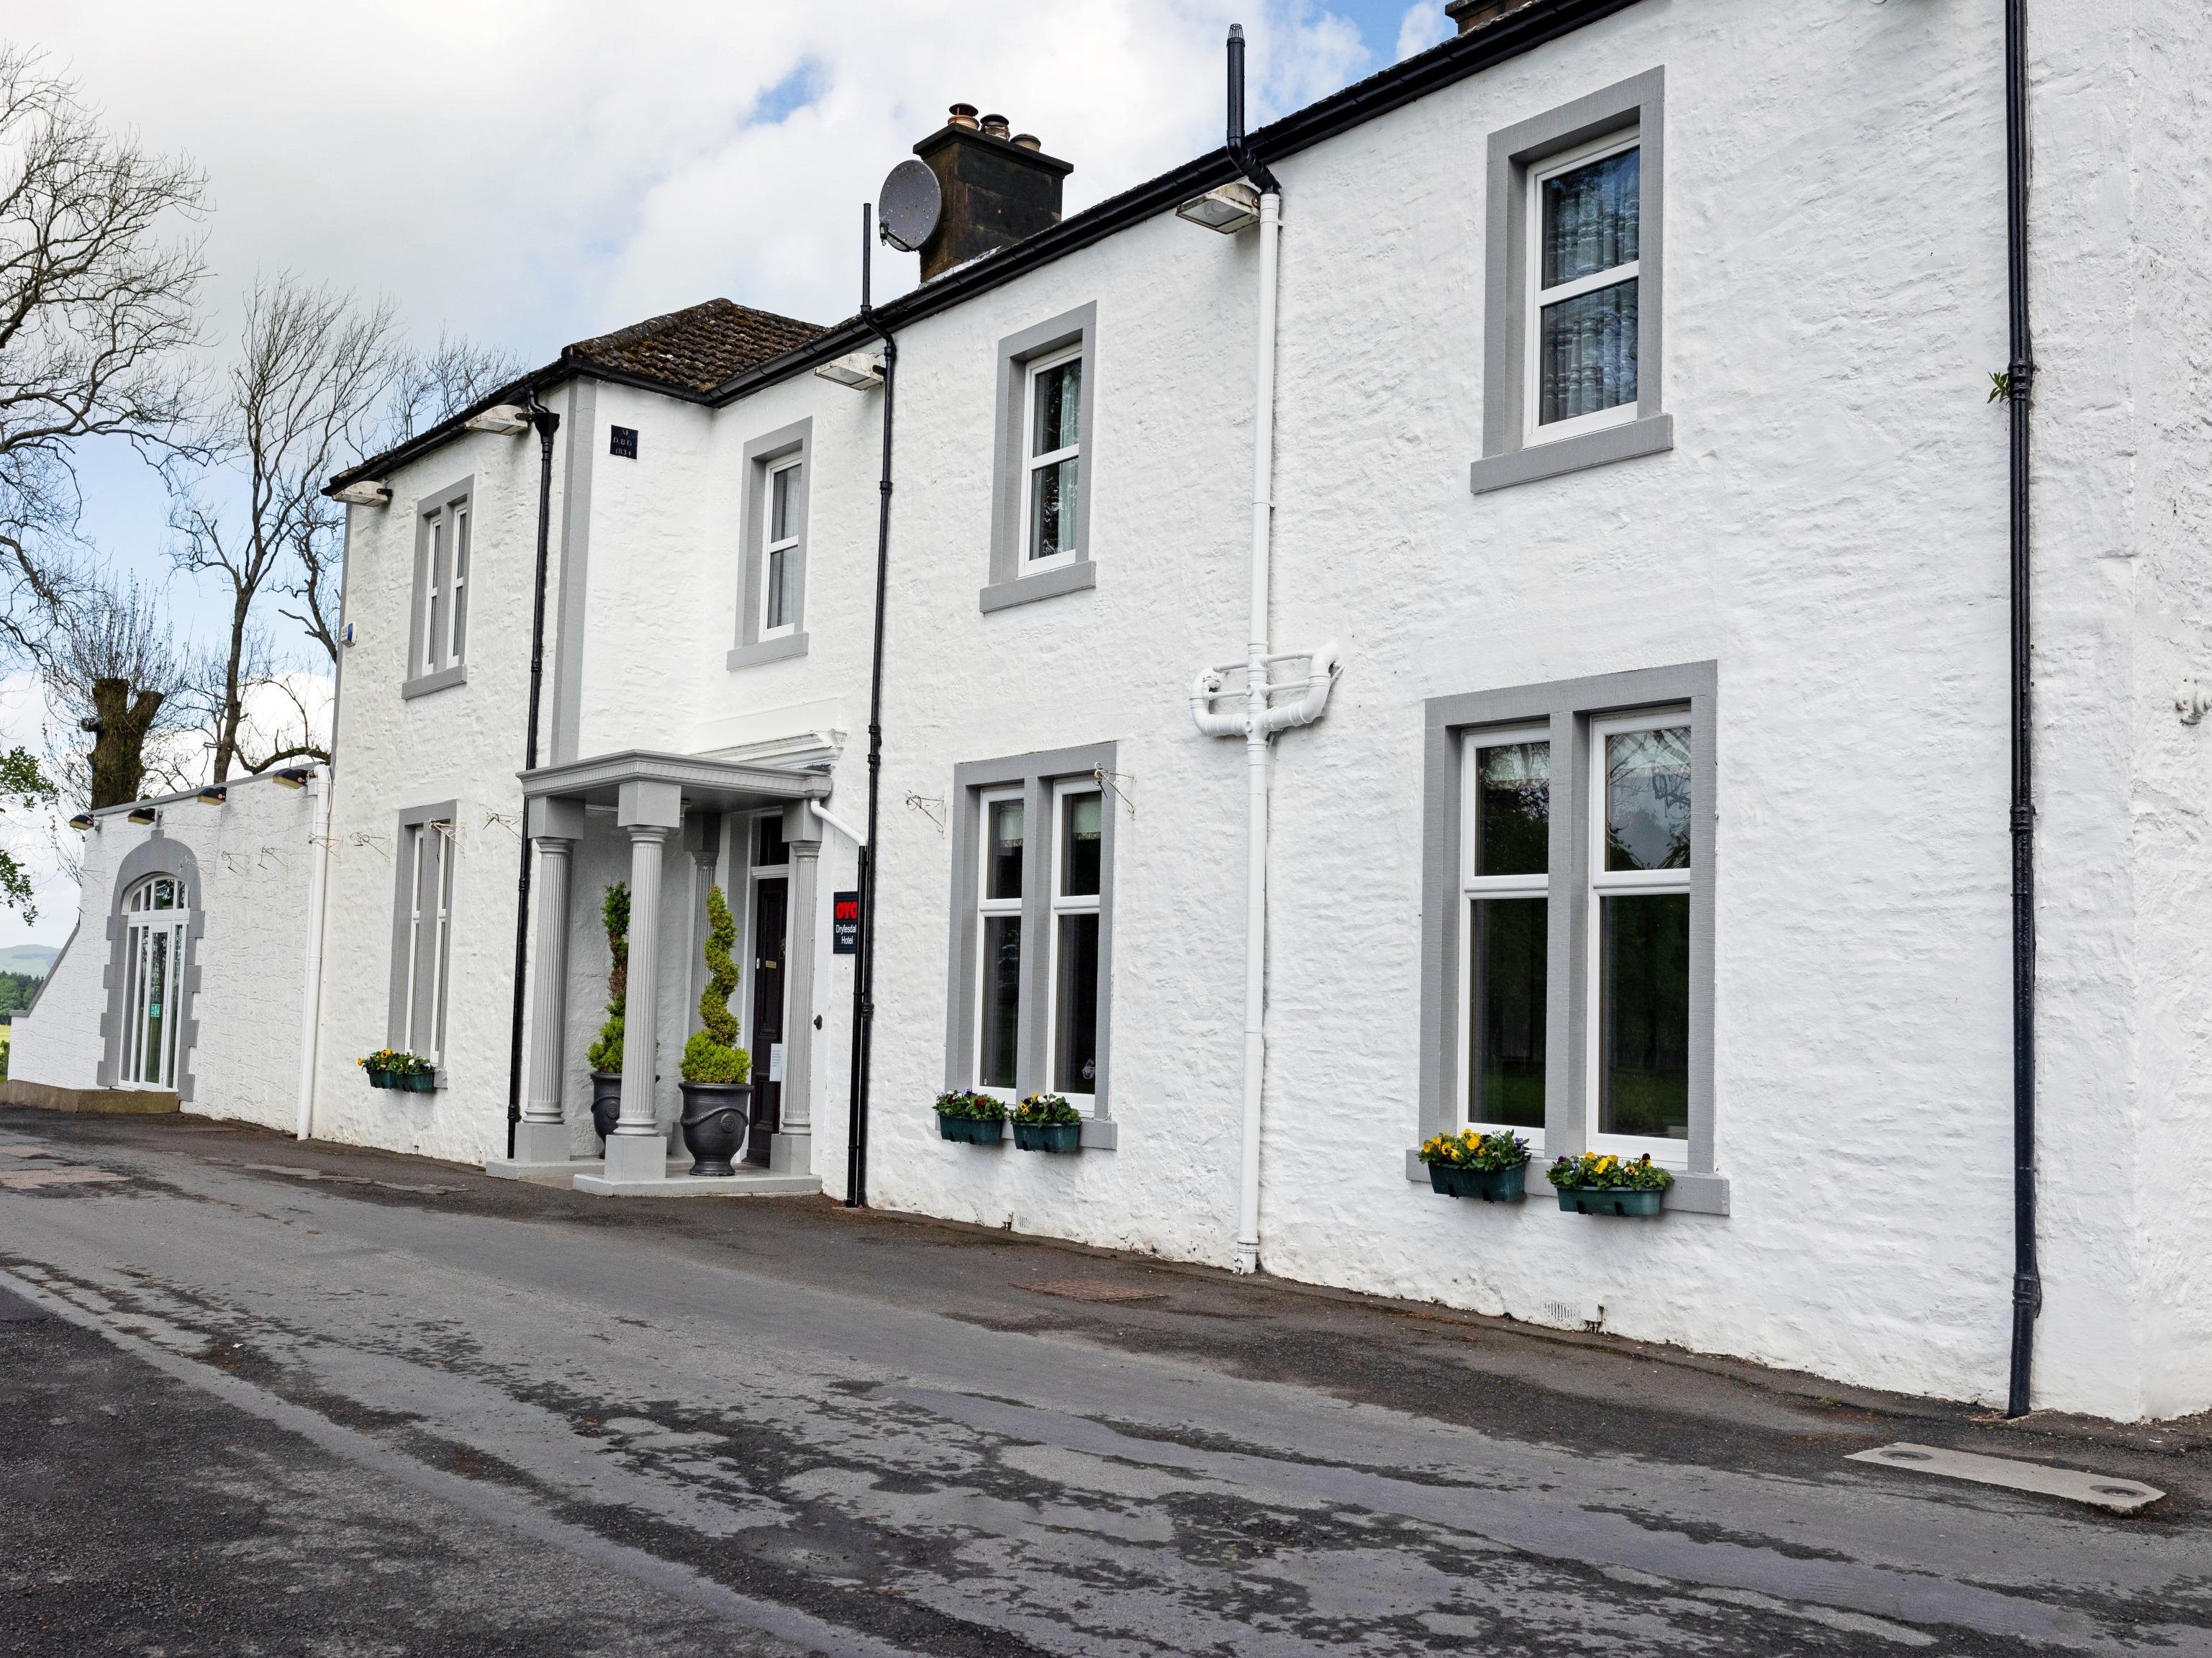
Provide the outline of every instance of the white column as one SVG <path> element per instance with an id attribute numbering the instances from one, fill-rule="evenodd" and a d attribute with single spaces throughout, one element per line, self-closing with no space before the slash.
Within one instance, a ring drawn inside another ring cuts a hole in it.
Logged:
<path id="1" fill-rule="evenodd" d="M 819 825 L 801 803 L 786 812 L 785 835 L 792 859 L 791 894 L 785 951 L 787 980 L 786 1059 L 780 1129 L 771 1138 L 770 1168 L 775 1173 L 811 1174 L 811 1121 L 815 1004 L 814 981 L 821 843 Z"/>
<path id="2" fill-rule="evenodd" d="M 532 836 L 535 863 L 532 926 L 535 944 L 526 1100 L 515 1140 L 515 1160 L 526 1163 L 558 1163 L 572 1156 L 564 1112 L 569 875 L 574 838 L 566 834 L 534 832 Z"/>
<path id="3" fill-rule="evenodd" d="M 620 1111 L 617 1126 L 606 1142 L 605 1176 L 611 1181 L 665 1178 L 666 1137 L 656 1121 L 654 1106 L 659 1016 L 658 950 L 665 847 L 681 821 L 680 792 L 675 785 L 652 783 L 623 784 L 617 823 L 631 838 L 629 967 Z"/>

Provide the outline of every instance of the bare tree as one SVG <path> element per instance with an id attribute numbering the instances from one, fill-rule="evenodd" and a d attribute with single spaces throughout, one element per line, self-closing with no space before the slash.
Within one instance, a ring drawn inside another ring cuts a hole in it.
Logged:
<path id="1" fill-rule="evenodd" d="M 328 507 L 319 494 L 330 474 L 356 453 L 373 414 L 391 386 L 394 371 L 394 311 L 387 301 L 369 305 L 283 273 L 258 283 L 247 301 L 239 360 L 231 368 L 211 440 L 217 463 L 179 495 L 173 519 L 180 539 L 174 556 L 183 569 L 215 577 L 228 589 L 229 613 L 220 689 L 212 700 L 213 778 L 222 781 L 237 762 L 257 647 L 257 610 L 264 594 L 276 591 L 326 532 Z M 334 611 L 311 601 L 309 630 L 335 656 Z"/>
<path id="2" fill-rule="evenodd" d="M 173 221 L 194 222 L 202 211 L 204 177 L 189 161 L 152 155 L 132 135 L 112 133 L 80 102 L 76 84 L 46 73 L 36 52 L 0 45 L 0 651 L 35 654 L 57 618 L 87 587 L 73 542 L 79 507 L 72 452 L 85 439 L 120 438 L 161 452 L 184 431 L 194 390 L 179 354 L 195 339 L 194 300 L 204 268 L 197 237 L 169 238 Z"/>
<path id="3" fill-rule="evenodd" d="M 191 757 L 175 752 L 149 756 L 149 742 L 194 728 L 198 720 L 190 692 L 201 675 L 195 659 L 174 643 L 174 633 L 158 598 L 133 580 L 121 587 L 94 588 L 70 608 L 49 649 L 46 677 L 51 701 L 69 724 L 52 732 L 56 772 L 72 796 L 87 798 L 93 810 L 141 798 L 150 762 L 164 784 L 181 786 Z M 88 753 L 74 738 L 80 731 L 92 735 Z"/>
<path id="4" fill-rule="evenodd" d="M 525 366 L 509 353 L 441 331 L 434 349 L 402 352 L 393 359 L 390 388 L 379 426 L 367 439 L 368 447 L 388 448 L 444 421 L 521 375 Z M 335 663 L 343 547 L 344 508 L 319 497 L 304 516 L 295 546 L 293 576 L 278 589 L 301 607 L 280 612 L 301 625 Z"/>
<path id="5" fill-rule="evenodd" d="M 234 666 L 223 653 L 210 653 L 200 656 L 181 700 L 201 737 L 203 751 L 215 750 L 234 680 L 239 715 L 234 729 L 229 759 L 234 768 L 254 774 L 292 759 L 331 759 L 326 721 L 327 699 L 311 694 L 314 687 L 329 685 L 327 678 L 310 670 L 283 667 L 267 630 L 258 623 L 249 626 Z"/>

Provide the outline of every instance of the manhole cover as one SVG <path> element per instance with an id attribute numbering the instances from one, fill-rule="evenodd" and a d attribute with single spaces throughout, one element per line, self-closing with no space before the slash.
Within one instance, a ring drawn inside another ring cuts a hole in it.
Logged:
<path id="1" fill-rule="evenodd" d="M 1027 1283 L 1015 1286 L 1036 1293 L 1087 1303 L 1121 1303 L 1165 1299 L 1165 1292 L 1103 1280 L 1077 1278 Z"/>

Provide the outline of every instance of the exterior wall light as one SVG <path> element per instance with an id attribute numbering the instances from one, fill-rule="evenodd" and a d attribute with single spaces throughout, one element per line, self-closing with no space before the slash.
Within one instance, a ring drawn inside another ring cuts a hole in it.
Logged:
<path id="1" fill-rule="evenodd" d="M 131 810 L 127 815 L 127 821 L 135 825 L 147 826 L 157 823 L 160 814 L 155 807 L 149 805 L 141 805 Z"/>
<path id="2" fill-rule="evenodd" d="M 816 376 L 854 389 L 865 390 L 881 386 L 883 383 L 883 361 L 881 356 L 867 352 L 859 352 L 848 355 L 817 367 L 813 371 Z"/>
<path id="3" fill-rule="evenodd" d="M 213 805 L 222 805 L 227 799 L 227 786 L 221 785 L 212 785 L 198 791 L 195 799 L 200 804 Z"/>
<path id="4" fill-rule="evenodd" d="M 90 811 L 83 811 L 75 815 L 68 820 L 68 825 L 70 829 L 81 831 L 91 830 L 97 827 L 97 820 Z"/>
<path id="5" fill-rule="evenodd" d="M 332 498 L 345 504 L 380 507 L 389 505 L 392 494 L 388 487 L 378 482 L 364 480 L 358 481 L 331 492 Z"/>
<path id="6" fill-rule="evenodd" d="M 295 790 L 303 788 L 314 774 L 313 768 L 309 767 L 295 767 L 280 769 L 271 774 L 274 780 L 280 785 Z"/>
<path id="7" fill-rule="evenodd" d="M 513 404 L 499 404 L 482 411 L 465 422 L 465 430 L 501 435 L 517 435 L 530 430 L 530 422 L 526 413 L 520 406 Z"/>
<path id="8" fill-rule="evenodd" d="M 1222 234 L 1234 234 L 1259 222 L 1259 195 L 1253 186 L 1240 180 L 1230 182 L 1176 207 L 1176 216 Z"/>

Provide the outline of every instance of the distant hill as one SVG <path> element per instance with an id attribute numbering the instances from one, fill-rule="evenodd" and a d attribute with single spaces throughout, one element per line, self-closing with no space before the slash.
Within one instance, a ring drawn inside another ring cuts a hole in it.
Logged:
<path id="1" fill-rule="evenodd" d="M 21 974 L 40 980 L 46 975 L 60 951 L 56 947 L 40 944 L 23 944 L 0 949 L 0 972 Z"/>

